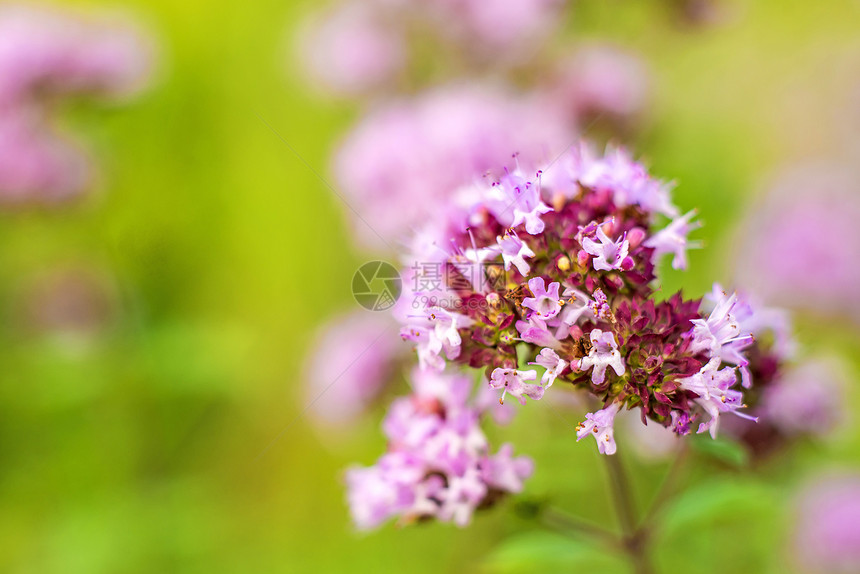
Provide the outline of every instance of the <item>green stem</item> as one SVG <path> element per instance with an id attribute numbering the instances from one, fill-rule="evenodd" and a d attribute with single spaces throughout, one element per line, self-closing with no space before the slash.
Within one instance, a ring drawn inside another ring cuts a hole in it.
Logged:
<path id="1" fill-rule="evenodd" d="M 560 510 L 552 508 L 548 508 L 542 512 L 541 518 L 544 523 L 552 528 L 568 534 L 585 535 L 593 538 L 617 550 L 620 546 L 617 536 L 613 533 L 598 526 L 572 516 Z"/>
<path id="2" fill-rule="evenodd" d="M 604 455 L 610 480 L 613 503 L 622 532 L 622 545 L 630 558 L 635 574 L 653 574 L 654 571 L 647 554 L 648 530 L 636 527 L 636 512 L 632 493 L 628 479 L 618 455 Z"/>
<path id="3" fill-rule="evenodd" d="M 689 450 L 684 443 L 680 448 L 671 466 L 667 472 L 658 491 L 655 495 L 650 507 L 642 521 L 639 527 L 640 530 L 652 530 L 660 514 L 664 508 L 671 500 L 676 492 L 676 487 L 689 454 Z"/>
<path id="4" fill-rule="evenodd" d="M 612 492 L 613 500 L 621 528 L 625 536 L 632 534 L 635 529 L 635 510 L 632 496 L 626 474 L 617 455 L 605 455 L 602 457 L 606 462 L 610 479 L 610 485 Z"/>

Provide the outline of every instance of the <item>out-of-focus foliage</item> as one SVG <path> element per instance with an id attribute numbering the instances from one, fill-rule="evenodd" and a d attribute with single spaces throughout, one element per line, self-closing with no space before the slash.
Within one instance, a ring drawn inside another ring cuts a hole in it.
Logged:
<path id="1" fill-rule="evenodd" d="M 319 322 L 354 305 L 349 291 L 352 272 L 367 256 L 354 249 L 342 216 L 344 207 L 324 182 L 329 152 L 352 118 L 348 106 L 315 100 L 286 54 L 291 29 L 312 3 L 137 0 L 125 4 L 141 14 L 161 40 L 162 66 L 156 87 L 140 101 L 120 108 L 72 106 L 63 115 L 93 146 L 103 170 L 100 190 L 66 209 L 3 213 L 0 236 L 0 570 L 11 573 L 292 572 L 472 572 L 483 563 L 489 571 L 542 572 L 571 563 L 604 568 L 606 558 L 535 532 L 535 525 L 510 518 L 509 505 L 482 516 L 466 531 L 435 525 L 356 536 L 347 522 L 341 471 L 349 461 L 371 462 L 382 447 L 375 423 L 367 422 L 336 443 L 317 435 L 302 417 L 305 398 L 300 365 Z M 832 135 L 842 129 L 860 79 L 860 5 L 850 0 L 826 2 L 724 0 L 722 22 L 698 30 L 679 27 L 664 1 L 581 0 L 566 26 L 572 37 L 611 38 L 643 54 L 655 71 L 656 94 L 648 128 L 633 148 L 651 162 L 655 174 L 678 179 L 676 198 L 683 208 L 699 206 L 709 249 L 693 253 L 683 287 L 697 295 L 731 272 L 731 223 L 752 199 L 760 177 L 783 163 L 835 152 Z M 669 509 L 657 563 L 668 571 L 695 573 L 783 570 L 787 532 L 781 500 L 800 477 L 823 466 L 858 464 L 860 433 L 850 425 L 825 446 L 808 447 L 763 465 L 756 478 L 708 482 L 701 467 L 691 473 L 699 485 Z M 574 445 L 575 415 L 545 418 L 532 408 L 494 436 L 530 437 L 522 446 L 539 464 L 528 494 L 551 497 L 568 510 L 610 527 L 614 526 L 597 454 Z M 32 319 L 32 283 L 58 267 L 106 274 L 107 313 L 94 329 L 60 333 Z M 860 340 L 853 329 L 801 321 L 801 340 L 857 360 Z M 640 500 L 649 500 L 665 469 L 630 459 Z M 666 270 L 668 293 L 681 287 L 679 275 Z M 530 561 L 529 552 L 560 554 L 548 562 Z M 848 390 L 847 405 L 857 401 L 856 384 Z M 74 3 L 103 8 L 109 1 Z"/>

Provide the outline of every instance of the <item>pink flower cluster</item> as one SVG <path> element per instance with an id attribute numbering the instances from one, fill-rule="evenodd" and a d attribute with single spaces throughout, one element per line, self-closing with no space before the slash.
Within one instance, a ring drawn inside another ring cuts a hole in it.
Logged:
<path id="1" fill-rule="evenodd" d="M 697 429 L 715 436 L 721 413 L 732 413 L 745 417 L 742 391 L 733 388 L 740 379 L 744 388 L 752 386 L 747 349 L 755 343 L 751 331 L 756 317 L 747 301 L 715 287 L 713 308 L 677 296 L 657 306 L 652 300 L 655 262 L 670 253 L 677 268 L 686 266 L 687 234 L 696 227 L 690 213 L 682 216 L 670 200 L 668 184 L 651 177 L 644 168 L 619 149 L 600 157 L 584 145 L 539 172 L 534 180 L 517 168 L 473 193 L 472 202 L 451 206 L 425 228 L 424 237 L 434 237 L 435 260 L 445 266 L 447 275 L 459 275 L 459 283 L 437 286 L 432 298 L 426 293 L 411 293 L 411 300 L 447 301 L 449 305 L 425 306 L 417 312 L 401 313 L 402 336 L 415 345 L 422 368 L 443 369 L 449 361 L 488 369 L 490 386 L 523 402 L 541 399 L 552 382 L 563 379 L 598 396 L 606 407 L 586 416 L 578 437 L 595 436 L 601 453 L 614 454 L 613 420 L 621 407 L 641 407 L 645 416 L 684 435 L 694 419 L 703 418 Z M 518 368 L 517 340 L 528 344 L 536 364 L 547 369 L 540 385 L 534 384 L 536 372 Z M 674 218 L 665 228 L 653 230 L 657 215 Z M 434 256 L 425 250 L 411 255 L 417 262 Z M 464 299 L 481 301 L 480 305 L 450 305 Z M 498 275 L 504 267 L 503 282 Z"/>
<path id="2" fill-rule="evenodd" d="M 0 199 L 7 202 L 60 199 L 81 192 L 88 182 L 90 168 L 86 155 L 73 143 L 58 133 L 53 124 L 54 105 L 64 98 L 81 94 L 91 94 L 116 97 L 133 93 L 144 85 L 150 66 L 150 53 L 140 33 L 130 24 L 105 20 L 87 19 L 59 10 L 28 6 L 7 5 L 0 8 Z"/>
<path id="3" fill-rule="evenodd" d="M 412 241 L 403 276 L 405 290 L 394 310 L 404 339 L 414 347 L 418 362 L 413 381 L 435 381 L 467 366 L 484 372 L 482 392 L 495 391 L 501 403 L 511 397 L 522 405 L 541 400 L 550 389 L 578 390 L 597 406 L 577 428 L 577 440 L 593 436 L 600 454 L 615 454 L 614 421 L 619 412 L 636 410 L 642 423 L 661 425 L 679 435 L 708 432 L 714 437 L 725 413 L 752 420 L 744 399 L 766 363 L 773 378 L 792 351 L 777 317 L 767 310 L 755 310 L 745 296 L 725 293 L 717 284 L 708 299 L 685 299 L 681 293 L 657 299 L 655 263 L 669 254 L 676 269 L 686 266 L 687 234 L 699 226 L 671 202 L 669 184 L 653 177 L 624 151 L 613 148 L 601 156 L 583 144 L 531 175 L 517 167 L 472 186 L 469 193 L 434 209 Z M 425 516 L 428 496 L 434 502 L 432 515 L 448 521 L 457 514 L 446 509 L 447 494 L 431 495 L 452 482 L 442 449 L 423 430 L 456 425 L 459 444 L 466 444 L 468 435 L 459 417 L 440 416 L 423 423 L 423 406 L 462 405 L 470 384 L 464 378 L 458 386 L 434 384 L 432 393 L 415 384 L 415 397 L 395 403 L 384 427 L 396 456 L 371 469 L 350 476 L 350 502 L 360 526 L 373 526 L 392 514 Z M 427 450 L 442 466 L 404 475 L 408 454 Z M 483 504 L 489 489 L 476 486 L 484 465 L 477 463 L 468 488 L 468 515 Z M 516 492 L 526 472 L 511 487 L 502 490 Z M 760 341 L 752 333 L 774 332 Z M 381 511 L 370 500 L 382 500 Z M 499 485 L 483 475 L 483 483 Z"/>
<path id="4" fill-rule="evenodd" d="M 389 442 L 387 451 L 374 466 L 350 468 L 346 478 L 349 490 L 349 501 L 355 524 L 362 529 L 373 528 L 396 516 L 402 523 L 430 517 L 463 526 L 469 523 L 475 510 L 492 504 L 506 493 L 515 493 L 522 490 L 524 480 L 532 474 L 533 464 L 529 458 L 512 456 L 512 445 L 504 444 L 496 454 L 491 454 L 486 437 L 479 425 L 481 417 L 495 401 L 481 396 L 470 398 L 473 384 L 467 376 L 415 369 L 412 378 L 412 395 L 394 400 L 382 427 Z"/>

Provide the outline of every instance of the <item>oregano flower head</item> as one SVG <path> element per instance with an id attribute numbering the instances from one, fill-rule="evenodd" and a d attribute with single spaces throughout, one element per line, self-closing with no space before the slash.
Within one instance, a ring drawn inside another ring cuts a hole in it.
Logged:
<path id="1" fill-rule="evenodd" d="M 666 255 L 677 270 L 687 266 L 687 249 L 700 246 L 687 237 L 698 225 L 694 212 L 682 213 L 671 201 L 671 185 L 652 176 L 623 150 L 611 148 L 601 156 L 582 144 L 543 169 L 529 172 L 517 165 L 496 180 L 488 178 L 457 194 L 458 200 L 415 233 L 404 276 L 407 289 L 394 313 L 402 323 L 401 337 L 412 344 L 418 356 L 418 371 L 445 376 L 471 368 L 481 370 L 480 392 L 494 391 L 500 403 L 514 401 L 523 405 L 542 400 L 547 393 L 573 390 L 590 396 L 594 407 L 577 428 L 577 441 L 591 435 L 604 456 L 617 453 L 613 424 L 621 410 L 637 410 L 643 423 L 661 425 L 680 435 L 706 432 L 716 438 L 724 414 L 750 419 L 744 398 L 760 368 L 751 361 L 765 359 L 778 370 L 787 353 L 767 342 L 781 337 L 759 337 L 779 327 L 757 312 L 743 295 L 716 287 L 706 298 L 689 298 L 679 292 L 667 297 L 659 291 L 655 265 Z M 439 506 L 428 515 L 443 515 L 452 478 L 448 476 L 428 498 Z M 472 509 L 488 501 L 475 496 Z M 400 450 L 393 440 L 387 457 Z"/>

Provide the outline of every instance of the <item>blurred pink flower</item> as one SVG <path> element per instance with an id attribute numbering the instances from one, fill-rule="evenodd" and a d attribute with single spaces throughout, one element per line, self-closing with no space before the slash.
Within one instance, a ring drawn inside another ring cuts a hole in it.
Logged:
<path id="1" fill-rule="evenodd" d="M 819 574 L 848 574 L 860 571 L 860 474 L 846 474 L 839 476 L 824 477 L 806 486 L 800 493 L 797 505 L 798 514 L 792 546 L 801 567 L 807 572 Z"/>
<path id="2" fill-rule="evenodd" d="M 578 121 L 585 117 L 606 114 L 615 119 L 624 119 L 641 113 L 646 104 L 650 88 L 650 77 L 644 62 L 633 54 L 611 45 L 603 44 L 590 44 L 581 47 L 566 59 L 556 64 L 554 72 L 544 89 L 550 103 L 558 107 L 572 121 Z"/>
<path id="3" fill-rule="evenodd" d="M 850 170 L 838 164 L 821 164 L 797 167 L 786 171 L 777 179 L 764 199 L 751 213 L 738 239 L 741 248 L 737 249 L 739 279 L 769 303 L 817 314 L 848 316 L 860 321 L 860 266 L 856 265 L 860 248 L 860 178 Z"/>
<path id="4" fill-rule="evenodd" d="M 326 87 L 340 94 L 353 94 L 378 88 L 392 78 L 403 66 L 410 48 L 425 44 L 435 47 L 438 54 L 454 48 L 459 59 L 474 60 L 497 67 L 532 57 L 535 44 L 543 43 L 550 38 L 566 0 L 506 0 L 502 2 L 489 2 L 485 0 L 438 0 L 434 2 L 415 0 L 347 0 L 311 23 L 300 43 L 302 58 L 312 75 Z"/>
<path id="5" fill-rule="evenodd" d="M 84 18 L 63 10 L 29 6 L 8 5 L 0 7 L 0 202 L 52 201 L 77 195 L 89 184 L 91 170 L 87 156 L 79 147 L 54 129 L 51 113 L 57 100 L 79 94 L 115 97 L 132 94 L 144 86 L 149 77 L 152 55 L 144 36 L 130 23 L 99 18 Z"/>
<path id="6" fill-rule="evenodd" d="M 370 226 L 390 242 L 400 239 L 429 216 L 435 214 L 490 170 L 517 162 L 525 168 L 544 160 L 550 161 L 559 155 L 574 138 L 571 128 L 549 108 L 540 106 L 533 100 L 494 89 L 450 86 L 426 93 L 413 100 L 405 99 L 394 101 L 371 112 L 346 138 L 337 153 L 334 167 L 339 187 Z M 378 239 L 362 222 L 355 222 L 356 231 L 366 244 L 377 246 Z M 516 161 L 511 157 L 519 153 Z"/>
<path id="7" fill-rule="evenodd" d="M 84 189 L 90 178 L 90 168 L 87 156 L 77 145 L 53 132 L 37 110 L 21 108 L 17 113 L 0 113 L 0 202 L 9 203 L 29 201 L 37 198 L 41 200 L 59 200 L 75 195 Z"/>
<path id="8" fill-rule="evenodd" d="M 339 6 L 332 12 L 310 23 L 301 39 L 301 52 L 304 63 L 309 72 L 322 86 L 339 94 L 354 94 L 377 88 L 391 79 L 401 68 L 405 59 L 405 48 L 401 30 L 394 26 L 385 26 L 385 18 L 370 4 L 353 1 Z"/>
<path id="9" fill-rule="evenodd" d="M 399 517 L 402 525 L 416 520 L 433 518 L 463 527 L 469 524 L 475 511 L 492 506 L 502 494 L 522 492 L 524 481 L 533 473 L 534 463 L 527 457 L 513 457 L 513 447 L 506 443 L 493 455 L 480 423 L 485 412 L 471 397 L 474 384 L 468 375 L 425 371 L 413 370 L 413 394 L 394 400 L 382 424 L 387 440 L 387 452 L 371 467 L 352 466 L 346 473 L 348 501 L 355 525 L 362 530 L 374 529 L 393 517 Z"/>
<path id="10" fill-rule="evenodd" d="M 336 317 L 323 327 L 305 364 L 304 372 L 308 401 L 312 401 L 311 411 L 316 421 L 327 426 L 346 426 L 367 409 L 391 381 L 399 357 L 410 349 L 400 341 L 397 328 L 389 314 L 359 311 Z"/>
<path id="11" fill-rule="evenodd" d="M 489 2 L 485 0 L 442 0 L 430 3 L 426 3 L 418 1 L 411 2 L 417 7 L 425 7 L 437 17 L 437 25 L 442 33 L 453 30 L 479 50 L 486 52 L 517 48 L 524 48 L 549 36 L 559 20 L 560 13 L 565 4 L 565 0 L 506 0 L 502 2 Z"/>
<path id="12" fill-rule="evenodd" d="M 718 0 L 669 0 L 676 13 L 676 17 L 683 23 L 692 26 L 709 26 L 719 24 L 726 20 L 730 19 L 730 15 L 727 4 Z"/>
<path id="13" fill-rule="evenodd" d="M 112 280 L 103 270 L 91 264 L 76 263 L 58 266 L 38 275 L 23 285 L 20 299 L 24 329 L 57 336 L 69 342 L 85 342 L 94 338 L 109 325 L 117 310 L 116 294 Z"/>
<path id="14" fill-rule="evenodd" d="M 39 98 L 49 95 L 82 92 L 114 95 L 131 93 L 144 85 L 151 69 L 152 57 L 150 47 L 141 32 L 132 23 L 93 17 L 83 17 L 60 9 L 18 5 L 0 6 L 0 108 L 21 103 L 29 98 Z"/>
<path id="15" fill-rule="evenodd" d="M 806 433 L 821 435 L 833 429 L 843 414 L 843 389 L 845 377 L 837 363 L 818 359 L 804 362 L 786 371 L 784 376 L 765 389 L 761 402 L 762 416 L 784 433 L 792 435 Z"/>

